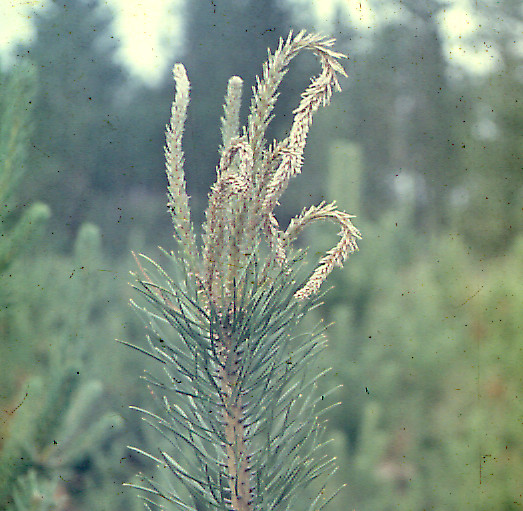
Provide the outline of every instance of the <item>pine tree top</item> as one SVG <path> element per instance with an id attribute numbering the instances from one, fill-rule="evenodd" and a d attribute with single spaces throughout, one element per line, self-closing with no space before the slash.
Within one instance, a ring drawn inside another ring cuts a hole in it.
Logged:
<path id="1" fill-rule="evenodd" d="M 335 203 L 312 206 L 293 219 L 286 230 L 281 229 L 275 216 L 274 211 L 290 180 L 301 172 L 305 143 L 316 110 L 330 102 L 333 90 L 340 90 L 338 75 L 347 76 L 339 60 L 346 56 L 332 50 L 335 40 L 302 31 L 296 35 L 290 33 L 286 40 L 281 39 L 275 53 L 269 53 L 262 74 L 253 90 L 247 125 L 240 129 L 239 117 L 242 88 L 242 79 L 234 75 L 229 81 L 222 121 L 222 145 L 216 180 L 211 190 L 204 224 L 201 250 L 199 250 L 193 228 L 185 182 L 182 140 L 189 101 L 190 84 L 184 66 L 176 63 L 173 73 L 176 84 L 176 95 L 172 105 L 171 116 L 166 135 L 166 168 L 168 179 L 168 204 L 172 217 L 175 233 L 191 272 L 198 281 L 202 294 L 220 309 L 227 310 L 230 306 L 233 287 L 252 255 L 264 240 L 268 249 L 260 276 L 261 282 L 267 279 L 270 268 L 286 266 L 293 241 L 305 227 L 314 221 L 327 219 L 339 223 L 341 238 L 337 245 L 324 256 L 306 284 L 296 292 L 296 299 L 304 299 L 317 293 L 322 283 L 335 266 L 341 266 L 349 254 L 357 250 L 357 244 L 360 234 L 351 221 L 352 216 L 335 208 Z M 292 59 L 303 50 L 311 50 L 320 60 L 321 72 L 303 93 L 299 106 L 293 111 L 294 117 L 288 138 L 268 144 L 265 135 L 278 96 L 277 90 Z"/>

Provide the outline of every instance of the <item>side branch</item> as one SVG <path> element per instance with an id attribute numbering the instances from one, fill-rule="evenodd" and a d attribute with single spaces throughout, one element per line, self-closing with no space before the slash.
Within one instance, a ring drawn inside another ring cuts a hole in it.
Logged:
<path id="1" fill-rule="evenodd" d="M 295 293 L 295 297 L 301 301 L 318 292 L 321 285 L 336 266 L 341 267 L 348 256 L 352 253 L 358 250 L 357 240 L 361 238 L 361 234 L 353 225 L 350 219 L 354 216 L 338 210 L 335 207 L 335 202 L 325 205 L 322 203 L 318 206 L 313 206 L 307 210 L 303 211 L 300 216 L 292 220 L 283 237 L 283 243 L 284 247 L 288 246 L 308 224 L 318 220 L 333 220 L 341 226 L 341 230 L 339 234 L 341 238 L 338 244 L 325 255 L 320 261 L 317 268 L 304 286 Z"/>
<path id="2" fill-rule="evenodd" d="M 185 253 L 194 273 L 199 274 L 197 267 L 198 253 L 193 227 L 190 218 L 189 198 L 187 194 L 184 172 L 184 156 L 182 148 L 182 142 L 189 98 L 190 84 L 184 66 L 176 63 L 173 70 L 173 74 L 176 84 L 176 94 L 172 105 L 170 122 L 166 127 L 166 144 L 165 148 L 166 166 L 166 172 L 168 180 L 168 207 L 170 211 L 176 235 L 180 238 Z"/>
<path id="3" fill-rule="evenodd" d="M 301 172 L 304 151 L 308 133 L 313 121 L 313 115 L 320 107 L 325 106 L 330 102 L 333 87 L 340 89 L 336 74 L 338 62 L 320 53 L 323 71 L 304 92 L 299 106 L 293 111 L 295 115 L 289 136 L 279 144 L 274 150 L 281 153 L 281 163 L 269 183 L 266 190 L 261 191 L 264 197 L 263 214 L 271 213 L 274 209 L 278 200 L 286 189 L 291 178 Z"/>

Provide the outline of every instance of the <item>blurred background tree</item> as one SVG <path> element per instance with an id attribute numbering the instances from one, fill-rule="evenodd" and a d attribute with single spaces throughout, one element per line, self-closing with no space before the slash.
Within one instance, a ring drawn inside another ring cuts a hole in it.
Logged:
<path id="1" fill-rule="evenodd" d="M 495 63 L 478 70 L 462 66 L 448 44 L 444 21 L 454 7 L 430 0 L 419 2 L 371 2 L 377 21 L 365 30 L 344 2 L 322 30 L 338 38 L 337 48 L 350 54 L 344 91 L 314 122 L 305 159 L 304 173 L 279 212 L 283 224 L 305 202 L 336 199 L 342 208 L 358 215 L 357 224 L 364 236 L 360 252 L 344 271 L 332 274 L 339 281 L 318 313 L 334 323 L 325 364 L 334 366 L 333 378 L 344 386 L 338 397 L 343 403 L 331 413 L 330 430 L 342 469 L 338 480 L 349 485 L 330 509 L 448 509 L 517 510 L 523 507 L 519 474 L 523 473 L 521 310 L 522 302 L 522 101 L 521 4 L 515 0 L 500 3 L 475 2 L 468 13 L 478 28 L 459 40 L 467 52 L 483 52 Z M 102 2 L 77 0 L 65 3 L 48 2 L 48 7 L 32 16 L 36 37 L 19 46 L 3 73 L 1 84 L 1 316 L 0 375 L 2 386 L 1 459 L 32 452 L 23 463 L 3 464 L 4 503 L 17 494 L 19 509 L 27 509 L 29 487 L 54 496 L 58 482 L 72 509 L 131 509 L 135 497 L 119 486 L 140 468 L 122 447 L 144 433 L 125 407 L 143 403 L 143 390 L 136 383 L 135 357 L 113 343 L 115 337 L 139 344 L 142 333 L 126 306 L 129 249 L 150 253 L 157 244 L 172 248 L 163 169 L 163 135 L 173 92 L 169 68 L 176 60 L 185 62 L 193 87 L 185 147 L 193 208 L 203 211 L 209 183 L 213 182 L 219 141 L 218 121 L 227 78 L 234 73 L 244 78 L 246 95 L 270 47 L 290 30 L 321 26 L 309 3 L 288 0 L 193 2 L 172 4 L 181 20 L 180 42 L 158 84 L 141 83 L 118 58 L 120 39 L 113 23 L 114 12 Z M 272 133 L 279 138 L 284 134 L 313 60 L 299 60 L 286 77 Z M 70 450 L 63 465 L 42 464 L 42 453 L 56 453 L 68 427 L 73 439 L 94 430 L 109 416 L 121 425 L 118 434 L 101 434 L 88 446 Z M 81 380 L 70 389 L 62 372 L 51 370 L 61 348 L 74 338 L 83 350 Z M 303 235 L 311 261 L 326 248 L 322 226 Z M 63 397 L 54 410 L 27 394 L 36 380 L 49 400 L 49 387 Z M 55 421 L 38 441 L 29 422 L 43 419 Z M 78 414 L 78 423 L 66 418 L 85 405 L 93 416 Z M 66 472 L 67 483 L 55 479 Z"/>

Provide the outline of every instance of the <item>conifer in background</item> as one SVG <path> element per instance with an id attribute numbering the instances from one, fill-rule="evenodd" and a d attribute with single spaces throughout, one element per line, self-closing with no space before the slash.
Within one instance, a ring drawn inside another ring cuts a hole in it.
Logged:
<path id="1" fill-rule="evenodd" d="M 0 203 L 2 207 L 0 211 L 0 230 L 1 234 L 0 255 L 0 272 L 4 272 L 15 258 L 18 252 L 25 246 L 32 235 L 40 230 L 42 225 L 49 218 L 49 208 L 43 204 L 38 203 L 28 207 L 17 204 L 14 198 L 14 194 L 25 172 L 26 149 L 32 126 L 30 120 L 36 87 L 34 74 L 29 66 L 21 66 L 11 76 L 0 75 Z"/>
<path id="2" fill-rule="evenodd" d="M 81 469 L 91 458 L 98 467 L 105 462 L 99 448 L 121 428 L 122 419 L 103 405 L 104 385 L 94 376 L 88 354 L 92 341 L 90 323 L 98 280 L 93 268 L 100 251 L 100 232 L 94 225 L 84 224 L 77 237 L 73 260 L 75 270 L 65 278 L 65 285 L 58 284 L 58 275 L 64 275 L 63 257 L 29 254 L 27 248 L 36 244 L 36 236 L 51 213 L 46 205 L 37 203 L 22 213 L 16 199 L 21 180 L 33 177 L 25 168 L 25 150 L 31 127 L 30 108 L 33 103 L 35 84 L 31 69 L 21 66 L 11 76 L 2 78 L 0 88 L 0 191 L 2 202 L 0 258 L 0 301 L 2 309 L 0 324 L 1 439 L 0 444 L 0 509 L 8 511 L 36 511 L 72 509 L 75 505 L 73 495 L 76 491 L 84 491 L 83 476 L 89 470 Z M 108 481 L 98 486 L 106 490 Z"/>
<path id="3" fill-rule="evenodd" d="M 154 477 L 142 476 L 143 484 L 134 486 L 146 491 L 146 506 L 161 506 L 162 498 L 174 504 L 175 509 L 203 511 L 213 509 L 242 511 L 255 510 L 321 509 L 329 502 L 324 479 L 336 472 L 335 464 L 323 447 L 323 398 L 314 391 L 322 374 L 313 363 L 326 344 L 320 328 L 306 335 L 299 326 L 308 311 L 316 304 L 319 287 L 335 266 L 341 266 L 348 255 L 357 249 L 358 230 L 351 224 L 351 216 L 326 203 L 306 209 L 282 230 L 273 212 L 292 177 L 300 173 L 304 148 L 314 112 L 329 103 L 334 89 L 339 89 L 338 75 L 346 75 L 339 61 L 344 55 L 331 50 L 334 40 L 301 32 L 282 41 L 268 60 L 254 90 L 247 125 L 241 130 L 239 115 L 243 80 L 235 76 L 229 80 L 222 122 L 222 143 L 216 181 L 210 192 L 201 246 L 197 243 L 186 191 L 181 144 L 189 99 L 189 80 L 181 63 L 173 68 L 177 89 L 167 133 L 166 151 L 169 205 L 178 246 L 176 252 L 164 253 L 168 263 L 162 267 L 145 256 L 138 263 L 140 270 L 136 286 L 150 306 L 135 305 L 145 313 L 149 348 L 132 347 L 151 356 L 165 370 L 146 373 L 146 379 L 162 410 L 138 409 L 160 434 L 156 448 L 132 448 L 155 462 L 161 474 L 171 474 L 170 482 L 162 484 Z M 264 137 L 277 99 L 277 90 L 291 60 L 304 49 L 317 54 L 322 70 L 301 96 L 288 137 L 268 145 Z M 341 227 L 339 243 L 321 259 L 316 269 L 307 276 L 300 272 L 301 256 L 293 251 L 292 244 L 305 227 L 318 220 L 332 220 Z M 319 477 L 323 482 L 317 495 L 308 502 L 303 490 Z"/>
<path id="4" fill-rule="evenodd" d="M 0 345 L 0 357 L 3 367 L 10 367 L 13 372 L 13 351 L 5 344 L 9 334 L 12 311 L 10 307 L 12 299 L 9 292 L 10 268 L 18 255 L 27 247 L 30 240 L 41 231 L 50 213 L 46 205 L 39 203 L 28 206 L 17 203 L 16 192 L 25 171 L 26 148 L 32 127 L 30 120 L 35 87 L 35 79 L 30 68 L 21 67 L 10 75 L 0 74 L 0 251 L 0 305 L 1 309 L 0 322 L 0 336 L 3 341 Z M 11 385 L 12 379 L 7 371 L 0 371 L 0 402 L 7 405 L 7 398 L 14 389 Z"/>
<path id="5" fill-rule="evenodd" d="M 486 509 L 520 510 L 523 432 L 520 419 L 523 411 L 520 401 L 522 353 L 520 342 L 522 290 L 522 238 L 500 257 L 484 260 L 483 253 L 473 251 L 458 232 L 445 232 L 433 238 L 418 235 L 409 227 L 415 202 L 405 200 L 377 222 L 359 218 L 365 229 L 365 257 L 358 257 L 337 276 L 335 288 L 313 314 L 333 323 L 325 356 L 332 368 L 333 380 L 343 384 L 345 391 L 341 404 L 330 416 L 329 433 L 333 436 L 340 465 L 345 468 L 343 476 L 350 484 L 332 506 L 335 510 L 388 511 L 400 509 Z M 358 205 L 359 159 L 360 148 L 343 140 L 332 143 L 330 165 L 326 189 L 329 199 Z M 328 232 L 315 226 L 305 234 L 313 252 L 327 245 Z"/>
<path id="6" fill-rule="evenodd" d="M 100 209 L 100 204 L 110 204 L 110 199 L 98 199 L 113 187 L 123 188 L 125 157 L 118 150 L 121 145 L 115 133 L 120 125 L 118 108 L 115 99 L 125 84 L 125 72 L 113 62 L 118 43 L 112 32 L 112 19 L 109 8 L 98 0 L 82 0 L 60 4 L 49 2 L 46 9 L 32 14 L 35 33 L 34 41 L 19 48 L 17 62 L 29 61 L 38 72 L 38 89 L 34 99 L 35 107 L 33 119 L 35 130 L 30 139 L 32 147 L 31 161 L 39 170 L 23 189 L 24 197 L 37 197 L 53 207 L 53 217 L 50 222 L 56 233 L 55 238 L 72 243 L 81 223 L 87 218 L 98 223 L 99 217 L 93 216 L 91 208 Z M 105 210 L 106 217 L 111 213 Z"/>
<path id="7" fill-rule="evenodd" d="M 122 430 L 123 422 L 121 417 L 110 410 L 104 386 L 93 371 L 94 362 L 89 355 L 93 350 L 93 329 L 89 326 L 98 282 L 91 265 L 99 248 L 99 231 L 95 226 L 85 223 L 78 235 L 73 258 L 77 268 L 68 278 L 63 271 L 63 258 L 55 257 L 56 265 L 40 258 L 37 262 L 49 271 L 48 275 L 36 275 L 36 283 L 25 282 L 29 289 L 12 293 L 14 314 L 9 337 L 3 340 L 4 347 L 14 349 L 19 343 L 27 343 L 35 353 L 22 364 L 20 390 L 11 401 L 4 417 L 4 437 L 0 454 L 0 508 L 11 511 L 72 509 L 81 500 L 93 495 L 89 487 L 97 475 L 103 474 L 103 478 L 97 482 L 99 501 L 106 497 L 107 487 L 112 485 L 107 460 L 108 441 Z M 14 262 L 12 271 L 15 284 L 23 282 L 22 270 L 28 259 Z M 43 307 L 41 303 L 42 293 L 54 307 Z M 39 331 L 36 339 L 28 334 Z M 35 273 L 27 271 L 31 279 Z M 25 328 L 19 322 L 26 320 Z"/>

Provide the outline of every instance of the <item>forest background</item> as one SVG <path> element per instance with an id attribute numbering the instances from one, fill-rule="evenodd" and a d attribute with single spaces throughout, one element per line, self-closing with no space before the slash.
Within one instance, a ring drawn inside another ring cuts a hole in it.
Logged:
<path id="1" fill-rule="evenodd" d="M 316 117 L 305 155 L 304 175 L 292 185 L 278 214 L 281 225 L 310 203 L 336 199 L 340 207 L 358 216 L 355 222 L 363 234 L 359 254 L 329 278 L 334 287 L 316 313 L 332 324 L 324 364 L 333 368 L 323 386 L 344 385 L 334 398 L 342 403 L 330 412 L 328 432 L 341 469 L 335 483 L 348 483 L 330 510 L 446 509 L 522 510 L 523 438 L 523 349 L 521 323 L 523 304 L 522 170 L 523 94 L 522 8 L 519 1 L 476 2 L 469 8 L 481 23 L 462 42 L 492 56 L 495 62 L 479 71 L 451 58 L 441 20 L 448 3 L 403 1 L 371 4 L 382 20 L 371 30 L 361 30 L 342 3 L 329 23 L 318 27 L 338 40 L 336 49 L 348 53 L 347 78 L 332 105 Z M 145 466 L 124 447 L 146 442 L 149 432 L 127 407 L 148 401 L 147 388 L 138 381 L 144 362 L 113 339 L 141 344 L 144 329 L 129 308 L 128 270 L 135 269 L 130 250 L 155 255 L 157 246 L 174 247 L 166 205 L 163 144 L 174 89 L 168 68 L 153 82 L 142 81 L 117 59 L 120 49 L 112 12 L 104 2 L 78 0 L 65 3 L 53 2 L 30 17 L 36 31 L 31 43 L 20 44 L 3 63 L 0 88 L 0 195 L 2 199 L 0 263 L 0 509 L 40 509 L 42 495 L 58 509 L 141 509 L 134 493 L 121 487 Z M 248 92 L 270 48 L 291 29 L 318 29 L 317 19 L 307 5 L 275 0 L 190 1 L 178 6 L 178 35 L 168 60 L 184 62 L 193 87 L 185 143 L 188 189 L 198 226 L 218 161 L 219 121 L 228 77 L 242 75 Z M 298 58 L 285 79 L 269 137 L 282 138 L 290 126 L 291 113 L 314 70 L 312 57 Z M 313 264 L 328 246 L 329 228 L 311 228 L 302 241 Z"/>

